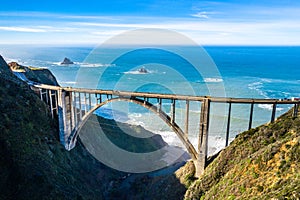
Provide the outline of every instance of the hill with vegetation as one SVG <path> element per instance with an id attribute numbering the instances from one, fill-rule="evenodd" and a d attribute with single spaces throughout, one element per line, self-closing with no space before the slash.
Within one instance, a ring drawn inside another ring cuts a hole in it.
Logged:
<path id="1" fill-rule="evenodd" d="M 85 151 L 84 147 L 79 144 L 74 150 L 69 152 L 58 142 L 57 127 L 56 121 L 51 119 L 47 107 L 29 88 L 26 84 L 16 78 L 9 70 L 7 65 L 3 62 L 1 63 L 0 86 L 0 108 L 1 112 L 0 131 L 0 199 L 103 199 L 105 189 L 107 181 L 120 176 L 119 172 L 110 171 L 110 177 L 106 176 L 107 180 L 100 179 L 100 175 L 105 171 L 105 167 L 99 163 Z"/>
<path id="2" fill-rule="evenodd" d="M 292 110 L 277 119 L 275 123 L 266 124 L 251 130 L 239 134 L 229 147 L 221 151 L 216 159 L 206 168 L 204 173 L 199 180 L 195 181 L 188 189 L 185 195 L 185 200 L 192 199 L 262 199 L 268 200 L 271 199 L 293 199 L 295 200 L 300 199 L 300 117 L 292 118 Z"/>

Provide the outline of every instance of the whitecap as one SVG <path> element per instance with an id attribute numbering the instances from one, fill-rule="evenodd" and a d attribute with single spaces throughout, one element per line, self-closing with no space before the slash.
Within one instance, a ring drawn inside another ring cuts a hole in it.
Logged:
<path id="1" fill-rule="evenodd" d="M 261 82 L 253 82 L 255 83 L 248 84 L 248 88 L 253 90 L 257 90 L 263 87 L 263 83 Z"/>
<path id="2" fill-rule="evenodd" d="M 82 67 L 113 67 L 117 65 L 114 64 L 110 64 L 96 63 L 75 63 L 81 66 Z"/>
<path id="3" fill-rule="evenodd" d="M 273 105 L 269 104 L 259 104 L 258 107 L 266 110 L 272 110 L 273 109 Z"/>
<path id="4" fill-rule="evenodd" d="M 258 107 L 262 109 L 271 111 L 273 109 L 273 105 L 271 104 L 259 104 Z M 281 111 L 285 109 L 284 108 L 278 107 L 276 109 L 277 111 Z"/>
<path id="5" fill-rule="evenodd" d="M 142 116 L 142 114 L 140 113 L 133 113 L 128 115 L 130 116 L 128 117 L 133 118 L 131 117 L 141 118 Z"/>
<path id="6" fill-rule="evenodd" d="M 153 73 L 153 71 L 147 71 L 147 73 L 141 73 L 140 71 L 136 70 L 134 71 L 128 71 L 123 73 L 125 74 L 129 74 L 140 75 L 144 75 Z"/>
<path id="7" fill-rule="evenodd" d="M 52 62 L 52 64 L 57 65 L 61 65 L 61 62 Z"/>
<path id="8" fill-rule="evenodd" d="M 255 82 L 254 82 L 250 84 L 248 84 L 248 88 L 251 90 L 254 90 L 258 92 L 258 94 L 266 98 L 269 98 L 266 92 L 267 91 L 263 91 L 263 82 L 259 81 Z"/>
<path id="9" fill-rule="evenodd" d="M 216 83 L 223 82 L 223 79 L 219 78 L 204 78 L 204 82 L 209 83 Z"/>

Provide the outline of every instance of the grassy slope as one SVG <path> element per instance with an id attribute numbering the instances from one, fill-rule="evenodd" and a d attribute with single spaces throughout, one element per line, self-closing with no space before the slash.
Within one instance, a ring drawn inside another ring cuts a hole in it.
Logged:
<path id="1" fill-rule="evenodd" d="M 280 117 L 275 123 L 264 125 L 246 132 L 242 133 L 231 143 L 229 147 L 222 151 L 219 155 L 207 168 L 201 178 L 193 183 L 186 193 L 185 199 L 267 199 L 300 199 L 300 117 L 295 119 L 291 117 L 291 111 Z"/>

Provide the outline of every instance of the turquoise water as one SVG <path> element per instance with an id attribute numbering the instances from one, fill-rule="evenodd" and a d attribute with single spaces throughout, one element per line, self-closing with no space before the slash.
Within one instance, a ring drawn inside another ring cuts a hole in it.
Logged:
<path id="1" fill-rule="evenodd" d="M 24 65 L 39 67 L 45 67 L 51 70 L 61 86 L 84 87 L 96 87 L 100 89 L 107 89 L 177 94 L 201 95 L 235 97 L 254 98 L 288 98 L 300 96 L 300 47 L 219 47 L 215 46 L 203 47 L 210 57 L 197 55 L 192 47 L 172 47 L 189 54 L 196 59 L 200 59 L 204 67 L 198 70 L 185 58 L 179 56 L 171 51 L 165 51 L 163 47 L 159 49 L 149 48 L 136 50 L 124 53 L 123 49 L 94 49 L 90 47 L 38 47 L 16 46 L 2 46 L 0 52 L 8 62 L 16 61 Z M 95 112 L 99 115 L 132 124 L 139 124 L 152 131 L 161 134 L 168 143 L 178 146 L 182 146 L 180 141 L 158 117 L 147 110 L 136 105 L 118 102 L 104 106 Z M 227 105 L 213 104 L 211 112 L 212 116 L 209 141 L 211 145 L 210 154 L 224 146 L 225 127 L 227 109 Z M 250 105 L 233 105 L 231 132 L 231 138 L 248 127 Z M 196 146 L 199 118 L 199 110 L 200 104 L 193 102 L 190 106 L 190 139 Z M 254 118 L 253 127 L 262 124 L 270 120 L 272 105 L 256 105 L 254 109 Z M 185 102 L 178 102 L 177 110 L 176 121 L 179 125 L 183 125 Z M 65 56 L 69 58 L 76 64 L 67 66 L 59 65 Z M 277 117 L 288 110 L 290 106 L 278 106 Z M 164 101 L 163 107 L 166 112 L 170 112 L 170 102 Z M 148 73 L 142 74 L 137 71 L 142 67 L 146 68 Z M 218 71 L 213 70 L 209 59 L 213 60 Z M 110 55 L 119 55 L 112 60 Z"/>

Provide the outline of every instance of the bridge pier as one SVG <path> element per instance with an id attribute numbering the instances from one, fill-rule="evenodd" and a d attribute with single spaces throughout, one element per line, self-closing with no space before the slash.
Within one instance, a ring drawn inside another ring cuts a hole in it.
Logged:
<path id="1" fill-rule="evenodd" d="M 293 116 L 294 118 L 298 116 L 299 104 L 295 104 L 293 110 Z"/>
<path id="2" fill-rule="evenodd" d="M 208 138 L 209 122 L 210 104 L 210 100 L 209 98 L 205 98 L 202 103 L 201 107 L 200 124 L 199 132 L 198 145 L 198 154 L 197 159 L 198 160 L 194 161 L 196 172 L 195 170 L 195 175 L 196 177 L 200 177 L 203 173 L 206 166 L 207 161 L 208 145 Z"/>
<path id="3" fill-rule="evenodd" d="M 58 101 L 57 99 L 58 105 L 58 113 L 59 131 L 59 135 L 61 144 L 63 144 L 66 149 L 69 150 L 70 150 L 69 145 L 69 139 L 72 132 L 72 121 L 73 123 L 72 116 L 72 97 L 69 96 L 72 94 L 61 89 L 57 91 Z"/>
<path id="4" fill-rule="evenodd" d="M 273 123 L 275 121 L 276 113 L 276 105 L 277 107 L 276 103 L 273 103 L 272 109 L 271 120 L 270 122 Z"/>
<path id="5" fill-rule="evenodd" d="M 189 105 L 190 105 L 188 100 L 186 100 L 186 107 L 185 122 L 185 130 L 184 135 L 186 139 L 188 139 L 189 125 Z"/>
<path id="6" fill-rule="evenodd" d="M 175 100 L 172 100 L 171 107 L 171 113 L 170 111 L 171 119 L 171 124 L 174 124 L 175 120 L 175 111 L 176 113 L 175 108 Z"/>
<path id="7" fill-rule="evenodd" d="M 250 111 L 249 124 L 248 129 L 249 131 L 252 127 L 253 115 L 254 106 L 254 103 L 251 103 Z"/>
<path id="8" fill-rule="evenodd" d="M 225 146 L 227 147 L 229 143 L 230 126 L 231 120 L 231 108 L 232 104 L 230 103 L 229 102 L 228 113 L 227 122 L 226 137 Z"/>

